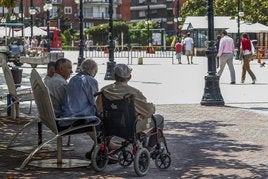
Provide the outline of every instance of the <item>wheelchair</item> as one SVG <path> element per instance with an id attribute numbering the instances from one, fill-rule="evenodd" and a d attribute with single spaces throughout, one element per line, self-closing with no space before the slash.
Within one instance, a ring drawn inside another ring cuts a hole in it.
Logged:
<path id="1" fill-rule="evenodd" d="M 162 129 L 156 127 L 156 122 L 154 118 L 153 119 L 155 126 L 145 131 L 140 132 L 136 132 L 137 118 L 135 111 L 134 103 L 134 99 L 133 95 L 126 94 L 123 99 L 115 100 L 110 100 L 105 97 L 102 93 L 98 93 L 102 98 L 103 106 L 101 134 L 98 138 L 98 144 L 95 145 L 91 156 L 91 165 L 95 171 L 103 171 L 106 167 L 109 160 L 109 156 L 114 155 L 118 155 L 118 163 L 123 167 L 127 167 L 134 163 L 134 168 L 135 172 L 138 176 L 142 176 L 146 175 L 149 169 L 150 161 L 151 157 L 155 162 L 156 167 L 160 169 L 165 169 L 169 168 L 171 161 L 170 153 L 168 149 L 164 135 Z M 112 137 L 117 136 L 121 139 L 119 147 L 113 150 L 108 148 Z M 156 141 L 152 148 L 153 150 L 149 151 L 147 147 L 147 143 L 150 143 L 151 138 Z"/>

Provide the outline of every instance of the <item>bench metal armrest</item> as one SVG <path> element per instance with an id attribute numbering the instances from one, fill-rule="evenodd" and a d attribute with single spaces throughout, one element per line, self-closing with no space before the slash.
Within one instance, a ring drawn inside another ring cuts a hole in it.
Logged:
<path id="1" fill-rule="evenodd" d="M 101 120 L 96 116 L 82 116 L 80 117 L 65 117 L 57 118 L 54 120 L 59 121 L 71 121 L 80 120 L 87 119 L 91 120 L 90 123 L 92 123 L 95 127 L 95 125 L 99 125 L 101 122 Z"/>

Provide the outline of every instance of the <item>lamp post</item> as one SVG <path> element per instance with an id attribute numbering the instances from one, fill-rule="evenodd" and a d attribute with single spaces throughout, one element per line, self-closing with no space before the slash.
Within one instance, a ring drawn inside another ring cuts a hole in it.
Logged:
<path id="1" fill-rule="evenodd" d="M 46 24 L 47 28 L 47 52 L 50 52 L 50 25 L 49 27 L 50 23 L 50 10 L 52 10 L 53 6 L 52 8 L 52 3 L 48 0 L 46 2 L 46 3 L 43 8 L 45 9 L 43 10 L 47 12 Z"/>
<path id="2" fill-rule="evenodd" d="M 116 62 L 115 64 L 114 57 L 114 52 L 115 44 L 113 38 L 113 0 L 109 0 L 109 11 L 108 9 L 109 17 L 109 31 L 108 35 L 109 43 L 109 61 L 107 62 L 107 66 L 106 73 L 104 79 L 105 80 L 114 80 L 114 69 Z"/>
<path id="3" fill-rule="evenodd" d="M 81 63 L 85 60 L 84 55 L 84 43 L 83 26 L 83 1 L 81 0 L 75 0 L 76 3 L 79 4 L 79 24 L 80 34 L 79 39 L 80 37 L 79 50 L 79 54 L 77 67 L 76 72 L 79 72 L 80 70 Z"/>
<path id="4" fill-rule="evenodd" d="M 208 60 L 208 74 L 205 78 L 205 86 L 204 93 L 202 98 L 201 105 L 214 106 L 220 106 L 224 105 L 224 101 L 221 94 L 219 86 L 219 76 L 216 75 L 216 51 L 214 43 L 214 21 L 213 4 L 213 0 L 208 0 L 208 11 L 207 9 L 208 15 L 207 13 L 208 21 L 208 47 L 206 51 L 206 53 Z"/>
<path id="5" fill-rule="evenodd" d="M 147 40 L 148 44 L 147 42 L 148 46 L 152 45 L 150 43 L 150 25 L 151 21 L 150 16 L 150 9 L 149 0 L 147 0 L 147 21 L 146 19 L 147 27 Z"/>
<path id="6" fill-rule="evenodd" d="M 30 21 L 31 29 L 31 34 L 30 43 L 31 45 L 31 41 L 33 36 L 33 17 L 36 13 L 36 11 L 33 5 L 33 0 L 30 1 L 30 6 L 29 13 L 31 17 L 31 23 Z"/>
<path id="7" fill-rule="evenodd" d="M 243 17 L 244 16 L 244 12 L 241 11 L 241 0 L 238 0 L 238 7 L 237 22 L 238 27 L 237 36 L 237 50 L 236 59 L 239 59 L 240 57 L 240 17 Z"/>
<path id="8" fill-rule="evenodd" d="M 24 24 L 24 19 L 23 6 L 23 0 L 20 0 L 19 14 L 20 20 L 21 23 Z M 22 27 L 22 37 L 24 37 L 24 29 L 23 31 L 24 27 Z"/>

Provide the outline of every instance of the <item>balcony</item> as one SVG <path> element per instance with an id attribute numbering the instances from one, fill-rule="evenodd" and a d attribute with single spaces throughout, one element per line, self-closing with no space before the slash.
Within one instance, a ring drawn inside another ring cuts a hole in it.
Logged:
<path id="1" fill-rule="evenodd" d="M 84 13 L 84 18 L 87 19 L 96 19 L 101 20 L 99 19 L 108 20 L 109 18 L 109 14 L 107 13 Z M 113 14 L 113 18 L 114 20 L 118 20 L 122 19 L 122 18 L 121 14 Z"/>
<path id="2" fill-rule="evenodd" d="M 51 0 L 51 3 L 54 5 L 58 4 L 62 4 L 62 0 Z"/>
<path id="3" fill-rule="evenodd" d="M 84 3 L 99 4 L 106 4 L 104 3 L 109 4 L 109 0 L 83 0 Z M 118 5 L 122 3 L 122 0 L 113 0 L 113 4 Z"/>
<path id="4" fill-rule="evenodd" d="M 150 5 L 150 9 L 166 9 L 167 7 L 167 5 L 165 4 L 150 4 L 149 7 Z M 141 5 L 139 6 L 134 6 L 130 7 L 130 10 L 134 11 L 143 10 L 147 10 L 148 6 L 146 5 Z"/>

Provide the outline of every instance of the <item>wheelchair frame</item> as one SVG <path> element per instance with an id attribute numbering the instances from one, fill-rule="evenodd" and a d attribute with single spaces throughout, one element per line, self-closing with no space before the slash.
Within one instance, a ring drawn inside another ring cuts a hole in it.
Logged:
<path id="1" fill-rule="evenodd" d="M 155 122 L 155 127 L 151 129 L 137 133 L 136 130 L 137 118 L 134 105 L 134 99 L 133 95 L 128 94 L 124 95 L 123 99 L 111 100 L 107 99 L 101 92 L 97 94 L 101 96 L 103 105 L 102 128 L 102 133 L 98 140 L 98 144 L 95 146 L 91 156 L 92 166 L 95 171 L 101 171 L 105 169 L 108 163 L 109 156 L 113 155 L 118 154 L 118 161 L 121 166 L 125 167 L 130 166 L 134 161 L 134 168 L 135 172 L 138 176 L 142 176 L 146 175 L 149 169 L 150 162 L 150 158 L 155 159 L 155 164 L 158 168 L 162 169 L 166 169 L 170 167 L 171 161 L 170 154 L 167 147 L 166 141 L 164 137 L 162 129 L 157 128 L 155 119 L 152 117 L 154 124 Z M 109 146 L 112 136 L 116 136 L 122 138 L 123 140 L 120 147 L 114 150 L 109 151 Z M 155 150 L 150 153 L 145 144 L 146 139 L 153 135 L 157 136 L 156 137 L 156 143 Z M 161 142 L 159 136 L 163 139 L 163 146 L 161 146 Z"/>

